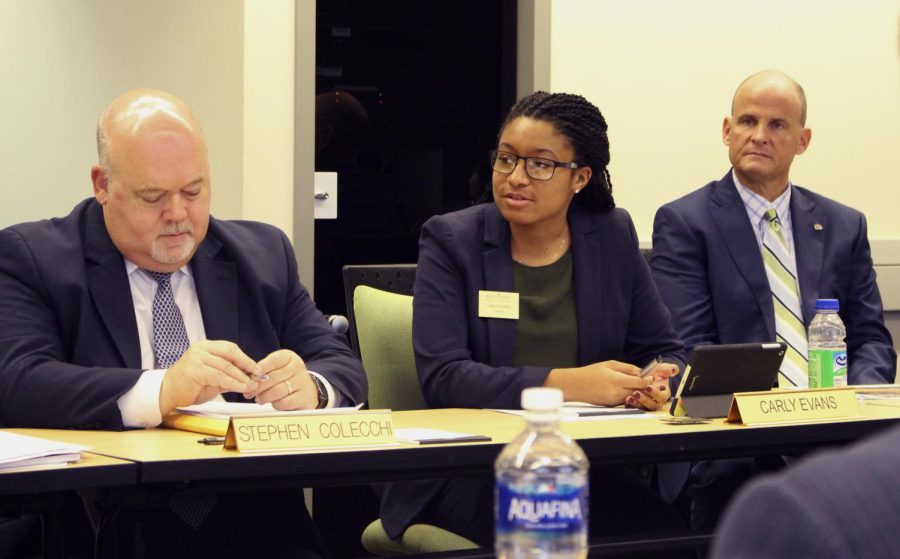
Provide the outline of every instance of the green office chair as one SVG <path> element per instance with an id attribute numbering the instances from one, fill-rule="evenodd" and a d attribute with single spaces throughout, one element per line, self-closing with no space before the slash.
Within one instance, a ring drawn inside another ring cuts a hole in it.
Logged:
<path id="1" fill-rule="evenodd" d="M 419 385 L 415 367 L 412 343 L 412 297 L 380 290 L 366 286 L 357 286 L 353 293 L 354 316 L 361 358 L 369 383 L 369 405 L 371 409 L 388 408 L 394 410 L 421 409 L 426 407 Z M 390 540 L 379 518 L 366 527 L 362 535 L 362 544 L 368 552 L 379 555 L 418 554 L 478 548 L 474 542 L 436 526 L 421 524 L 411 525 L 399 540 Z"/>
<path id="2" fill-rule="evenodd" d="M 427 407 L 422 396 L 416 371 L 412 345 L 412 296 L 393 293 L 366 286 L 356 286 L 353 297 L 354 315 L 361 359 L 369 381 L 368 403 L 370 409 L 388 408 L 394 410 L 422 409 Z"/>

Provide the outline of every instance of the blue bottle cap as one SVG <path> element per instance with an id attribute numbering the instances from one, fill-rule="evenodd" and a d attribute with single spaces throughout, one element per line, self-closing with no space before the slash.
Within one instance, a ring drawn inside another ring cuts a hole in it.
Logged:
<path id="1" fill-rule="evenodd" d="M 839 301 L 836 299 L 817 299 L 815 305 L 815 311 L 825 310 L 838 311 L 839 309 Z"/>

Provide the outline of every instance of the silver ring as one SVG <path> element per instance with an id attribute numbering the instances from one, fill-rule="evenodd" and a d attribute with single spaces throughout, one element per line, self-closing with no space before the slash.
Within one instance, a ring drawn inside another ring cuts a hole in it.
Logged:
<path id="1" fill-rule="evenodd" d="M 287 387 L 288 391 L 288 395 L 292 394 L 293 392 L 292 385 L 290 381 L 291 380 L 286 380 L 284 381 Z"/>

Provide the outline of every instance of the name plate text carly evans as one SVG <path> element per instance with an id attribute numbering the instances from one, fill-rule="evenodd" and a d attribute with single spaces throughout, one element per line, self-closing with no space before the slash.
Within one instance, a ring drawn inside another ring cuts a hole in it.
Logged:
<path id="1" fill-rule="evenodd" d="M 728 417 L 728 422 L 741 423 L 753 425 L 772 423 L 833 420 L 863 417 L 853 388 L 831 388 L 833 389 L 779 390 L 757 392 L 735 393 Z"/>

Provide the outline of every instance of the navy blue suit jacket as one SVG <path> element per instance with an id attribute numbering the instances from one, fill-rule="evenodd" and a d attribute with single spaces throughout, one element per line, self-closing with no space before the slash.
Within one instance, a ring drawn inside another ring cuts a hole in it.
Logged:
<path id="1" fill-rule="evenodd" d="M 509 225 L 492 202 L 430 219 L 422 228 L 413 304 L 413 339 L 417 370 L 426 402 L 432 407 L 519 408 L 522 389 L 542 385 L 550 367 L 512 367 L 515 344 L 515 320 L 478 317 L 478 290 L 515 292 Z M 638 239 L 629 215 L 624 210 L 596 211 L 573 203 L 567 216 L 570 229 L 578 335 L 578 366 L 614 359 L 643 366 L 657 355 L 683 368 L 683 351 L 638 246 Z M 389 535 L 397 538 L 441 487 L 433 482 L 415 482 L 393 485 L 383 496 L 382 521 Z"/>
<path id="2" fill-rule="evenodd" d="M 137 382 L 141 371 L 141 356 L 135 315 L 124 260 L 107 233 L 100 206 L 91 198 L 81 203 L 66 217 L 12 226 L 0 232 L 0 426 L 97 429 L 123 429 L 121 416 L 116 401 Z M 292 349 L 304 359 L 308 368 L 325 376 L 337 391 L 356 402 L 364 402 L 368 387 L 363 369 L 342 338 L 331 329 L 300 282 L 295 258 L 289 241 L 276 227 L 243 221 L 221 221 L 211 218 L 208 233 L 192 258 L 191 265 L 207 338 L 234 341 L 251 359 L 258 360 L 278 349 Z"/>
<path id="3" fill-rule="evenodd" d="M 896 535 L 900 522 L 900 487 L 897 482 L 897 472 L 900 467 L 900 427 L 894 427 L 851 447 L 829 451 L 808 459 L 775 476 L 765 477 L 747 486 L 733 501 L 718 528 L 711 557 L 735 559 L 749 558 L 790 559 L 800 557 L 833 558 L 864 557 L 868 559 L 895 558 L 900 556 L 900 538 Z"/>
<path id="4" fill-rule="evenodd" d="M 426 401 L 433 407 L 519 408 L 521 389 L 542 385 L 550 367 L 512 367 L 515 344 L 515 320 L 478 317 L 478 295 L 480 290 L 515 292 L 509 226 L 494 204 L 485 204 L 430 219 L 422 229 L 415 289 L 413 339 L 418 373 Z M 669 362 L 683 364 L 682 346 L 673 329 L 641 253 L 630 216 L 622 209 L 601 212 L 572 204 L 569 214 L 578 336 L 578 366 L 612 359 L 642 365 L 660 354 Z"/>
<path id="5" fill-rule="evenodd" d="M 684 342 L 688 355 L 697 345 L 775 341 L 775 329 L 772 297 L 756 236 L 730 172 L 725 177 L 660 208 L 654 222 L 652 271 L 655 282 L 672 315 L 672 323 Z M 803 318 L 807 329 L 814 315 L 816 298 L 834 298 L 840 301 L 840 315 L 846 327 L 849 365 L 848 377 L 851 384 L 894 382 L 896 359 L 891 337 L 884 324 L 882 302 L 875 280 L 864 214 L 795 185 L 792 192 L 790 206 Z"/>

